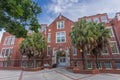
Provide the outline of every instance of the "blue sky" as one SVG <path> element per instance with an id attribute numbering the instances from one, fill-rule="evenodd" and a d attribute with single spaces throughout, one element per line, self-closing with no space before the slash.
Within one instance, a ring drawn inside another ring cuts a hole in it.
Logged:
<path id="1" fill-rule="evenodd" d="M 120 12 L 120 0 L 35 0 L 40 6 L 42 9 L 42 13 L 39 14 L 38 19 L 40 24 L 48 24 L 48 25 L 60 14 L 58 13 L 62 13 L 62 15 L 63 15 L 74 21 L 75 21 L 79 18 L 84 16 L 88 16 L 102 13 L 108 13 L 109 17 L 114 17 L 116 12 Z M 3 31 L 1 32 L 0 33 L 0 38 L 1 36 Z"/>

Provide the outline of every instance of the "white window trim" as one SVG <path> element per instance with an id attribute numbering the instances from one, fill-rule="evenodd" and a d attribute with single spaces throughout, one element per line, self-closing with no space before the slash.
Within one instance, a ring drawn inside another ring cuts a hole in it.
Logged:
<path id="1" fill-rule="evenodd" d="M 117 43 L 116 41 L 110 41 L 110 43 L 115 43 L 116 44 L 117 52 L 118 53 L 111 53 L 114 55 L 115 54 L 120 54 Z M 112 52 L 112 48 L 111 51 Z M 111 46 L 110 47 L 111 49 Z"/>
<path id="2" fill-rule="evenodd" d="M 105 69 L 109 69 L 107 70 L 112 69 L 112 66 L 110 61 L 110 64 L 111 68 L 106 68 L 106 65 L 105 68 Z M 105 65 L 105 63 L 103 64 Z"/>
<path id="3" fill-rule="evenodd" d="M 102 69 L 102 65 L 100 61 L 99 64 L 100 62 L 100 68 L 97 69 Z"/>
<path id="4" fill-rule="evenodd" d="M 57 29 L 64 29 L 65 25 L 64 27 L 64 21 L 62 20 L 60 21 L 58 21 L 57 24 Z M 60 22 L 63 21 L 63 28 L 58 28 L 58 23 Z"/>
<path id="5" fill-rule="evenodd" d="M 8 40 L 8 36 L 6 36 L 4 40 L 4 44 L 2 45 L 7 45 L 7 42 L 6 41 Z"/>
<path id="6" fill-rule="evenodd" d="M 6 48 L 2 48 L 0 56 L 2 58 L 6 58 L 7 57 L 6 54 L 6 49 L 9 49 L 8 53 L 10 54 L 10 49 L 12 49 L 12 54 L 13 52 L 13 47 L 8 47 Z M 2 54 L 3 49 L 5 49 L 5 53 L 3 57 Z"/>
<path id="7" fill-rule="evenodd" d="M 106 49 L 107 47 L 107 53 L 102 53 L 102 55 L 104 55 L 108 56 L 109 55 L 109 51 L 107 46 Z"/>
<path id="8" fill-rule="evenodd" d="M 51 33 L 48 33 L 49 36 L 50 34 L 50 42 L 48 39 L 47 37 L 47 42 L 50 43 L 51 41 Z"/>
<path id="9" fill-rule="evenodd" d="M 92 19 L 90 18 L 86 18 L 86 22 L 92 22 Z"/>
<path id="10" fill-rule="evenodd" d="M 47 56 L 50 56 L 50 54 L 48 54 L 48 47 L 52 47 L 49 45 L 47 47 Z"/>
<path id="11" fill-rule="evenodd" d="M 106 23 L 108 22 L 107 16 L 104 15 L 100 17 L 101 21 L 101 22 Z M 103 19 L 104 16 L 106 19 Z M 106 21 L 105 22 L 105 20 L 106 20 Z"/>
<path id="12" fill-rule="evenodd" d="M 109 26 L 105 28 L 110 29 L 112 34 L 111 37 L 115 37 L 112 26 Z"/>
<path id="13" fill-rule="evenodd" d="M 64 31 L 58 31 L 60 32 L 56 32 L 56 43 L 66 43 L 66 32 Z M 60 33 L 63 32 L 65 33 L 65 41 L 63 42 L 57 42 L 57 33 Z"/>
<path id="14" fill-rule="evenodd" d="M 98 23 L 100 23 L 99 17 L 94 17 L 93 20 L 93 22 Z M 96 22 L 95 19 L 99 20 Z"/>
<path id="15" fill-rule="evenodd" d="M 86 55 L 89 56 L 91 55 L 90 52 L 87 52 Z"/>
<path id="16" fill-rule="evenodd" d="M 90 62 L 91 66 L 91 68 L 89 68 L 87 69 L 92 69 L 92 63 L 93 62 Z M 88 67 L 88 61 L 87 63 L 87 67 Z"/>
<path id="17" fill-rule="evenodd" d="M 73 55 L 73 56 L 77 56 L 77 47 L 76 49 L 73 45 L 72 48 L 73 49 L 73 46 L 76 51 L 76 53 L 75 55 L 73 50 Z"/>

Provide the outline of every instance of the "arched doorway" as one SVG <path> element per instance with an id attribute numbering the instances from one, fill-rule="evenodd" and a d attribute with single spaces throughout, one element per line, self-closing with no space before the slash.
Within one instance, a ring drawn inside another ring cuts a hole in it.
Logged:
<path id="1" fill-rule="evenodd" d="M 58 66 L 67 66 L 66 61 L 66 52 L 64 50 L 60 51 L 62 50 L 58 50 L 57 53 L 57 58 L 56 56 L 57 60 L 56 58 Z"/>

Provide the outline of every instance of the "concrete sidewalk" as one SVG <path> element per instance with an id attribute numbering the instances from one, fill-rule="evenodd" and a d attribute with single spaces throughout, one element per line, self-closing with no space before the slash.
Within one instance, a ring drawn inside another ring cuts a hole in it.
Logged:
<path id="1" fill-rule="evenodd" d="M 54 69 L 45 69 L 40 71 L 30 72 L 23 71 L 19 71 L 15 70 L 17 71 L 7 70 L 0 70 L 0 80 L 120 80 L 120 74 L 111 74 L 107 73 L 103 74 L 104 73 L 94 75 L 92 74 L 76 74 L 63 68 L 56 68 Z"/>

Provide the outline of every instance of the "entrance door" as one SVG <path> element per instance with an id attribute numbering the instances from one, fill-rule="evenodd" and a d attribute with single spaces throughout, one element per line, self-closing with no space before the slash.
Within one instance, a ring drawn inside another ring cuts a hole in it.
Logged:
<path id="1" fill-rule="evenodd" d="M 66 57 L 59 57 L 59 66 L 66 66 Z"/>

